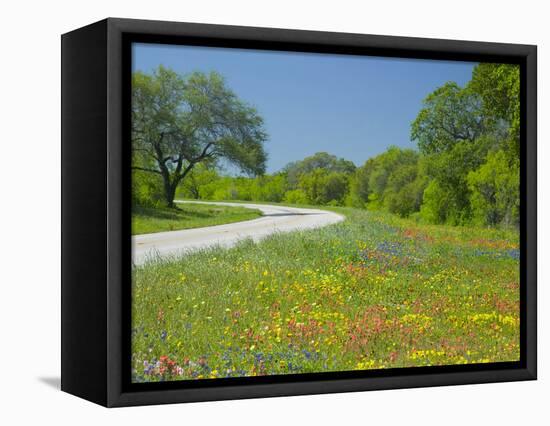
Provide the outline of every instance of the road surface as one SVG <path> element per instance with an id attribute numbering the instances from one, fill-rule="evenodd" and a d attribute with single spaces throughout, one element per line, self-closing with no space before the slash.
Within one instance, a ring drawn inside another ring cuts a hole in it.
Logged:
<path id="1" fill-rule="evenodd" d="M 219 202 L 191 202 L 196 203 L 246 207 L 260 210 L 264 215 L 256 219 L 228 224 L 191 229 L 138 235 L 132 236 L 132 256 L 134 264 L 138 265 L 143 264 L 147 260 L 174 256 L 213 246 L 231 247 L 241 240 L 248 238 L 258 241 L 274 233 L 318 228 L 342 221 L 344 217 L 336 213 L 322 210 L 258 204 Z M 185 201 L 175 201 L 179 203 L 185 203 Z"/>

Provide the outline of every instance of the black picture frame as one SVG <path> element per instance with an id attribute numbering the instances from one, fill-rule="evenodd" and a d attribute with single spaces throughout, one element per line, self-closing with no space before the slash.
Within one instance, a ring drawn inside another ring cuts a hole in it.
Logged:
<path id="1" fill-rule="evenodd" d="M 62 390 L 107 407 L 262 397 L 528 380 L 536 380 L 537 346 L 536 336 L 537 236 L 536 222 L 537 78 L 537 46 L 525 45 L 429 39 L 168 22 L 110 18 L 62 35 Z M 138 384 L 130 383 L 130 268 L 131 256 L 129 191 L 130 187 L 129 156 L 130 42 L 146 42 L 307 52 L 317 52 L 409 58 L 515 63 L 521 66 L 521 192 L 520 260 L 521 270 L 520 301 L 520 361 L 482 365 L 423 367 L 355 372 L 323 373 L 281 376 Z"/>

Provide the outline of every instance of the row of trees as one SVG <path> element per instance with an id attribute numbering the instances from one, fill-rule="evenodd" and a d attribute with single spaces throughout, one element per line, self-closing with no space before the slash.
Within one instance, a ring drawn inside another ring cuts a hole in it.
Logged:
<path id="1" fill-rule="evenodd" d="M 382 154 L 369 160 L 359 168 L 351 182 L 352 203 L 387 209 L 402 216 L 416 215 L 424 221 L 434 223 L 519 226 L 519 198 L 520 88 L 519 67 L 512 65 L 482 63 L 474 68 L 471 81 L 463 88 L 452 82 L 448 82 L 427 96 L 421 110 L 411 126 L 411 139 L 417 142 L 418 151 L 401 149 L 393 147 Z"/>
<path id="2" fill-rule="evenodd" d="M 519 222 L 519 141 L 520 137 L 519 70 L 517 66 L 498 64 L 479 64 L 474 69 L 471 81 L 464 88 L 450 81 L 427 96 L 419 113 L 411 126 L 411 139 L 417 143 L 417 150 L 392 147 L 358 167 L 352 162 L 323 152 L 289 164 L 276 174 L 265 175 L 266 156 L 263 146 L 266 136 L 261 118 L 254 109 L 241 101 L 228 89 L 220 75 L 195 73 L 185 79 L 161 67 L 151 76 L 138 73 L 134 76 L 133 128 L 134 132 L 134 202 L 139 203 L 157 203 L 172 204 L 175 194 L 188 198 L 219 200 L 235 199 L 323 205 L 344 205 L 372 209 L 384 209 L 404 217 L 411 216 L 433 223 L 517 226 Z M 224 176 L 219 167 L 228 163 L 237 166 L 246 176 Z"/>
<path id="3" fill-rule="evenodd" d="M 353 162 L 333 156 L 325 152 L 321 152 L 297 162 L 290 163 L 280 172 L 270 175 L 263 175 L 255 177 L 236 177 L 222 176 L 215 170 L 205 165 L 196 168 L 181 186 L 178 195 L 188 198 L 220 200 L 233 199 L 237 200 L 283 202 L 298 204 L 331 205 L 344 205 L 349 194 L 350 180 L 355 172 L 356 167 Z"/>

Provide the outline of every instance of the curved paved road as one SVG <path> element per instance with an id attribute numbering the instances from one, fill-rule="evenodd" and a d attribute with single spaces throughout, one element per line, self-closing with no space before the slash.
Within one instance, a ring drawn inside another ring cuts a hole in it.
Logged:
<path id="1" fill-rule="evenodd" d="M 332 212 L 321 210 L 258 204 L 219 202 L 197 202 L 203 204 L 227 205 L 251 208 L 261 210 L 264 216 L 252 220 L 221 225 L 199 228 L 132 236 L 132 257 L 135 264 L 142 264 L 148 259 L 176 255 L 199 249 L 218 245 L 224 247 L 230 247 L 234 245 L 240 240 L 251 237 L 255 242 L 274 233 L 317 228 L 342 221 L 345 217 Z M 185 203 L 185 201 L 175 201 L 179 203 Z"/>

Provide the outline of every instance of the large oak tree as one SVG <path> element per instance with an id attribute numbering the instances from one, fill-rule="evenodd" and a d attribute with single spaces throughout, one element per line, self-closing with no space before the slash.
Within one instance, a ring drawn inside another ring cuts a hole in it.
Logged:
<path id="1" fill-rule="evenodd" d="M 207 162 L 211 165 L 226 162 L 238 167 L 242 172 L 252 175 L 264 174 L 267 157 L 263 145 L 267 138 L 263 125 L 263 120 L 255 109 L 238 98 L 226 85 L 222 76 L 214 72 L 207 74 L 196 72 L 184 77 L 160 65 L 152 74 L 134 72 L 132 80 L 132 168 L 161 176 L 165 200 L 168 206 L 173 207 L 176 188 L 198 163 Z"/>
<path id="2" fill-rule="evenodd" d="M 482 110 L 482 101 L 479 95 L 470 90 L 461 88 L 454 82 L 447 82 L 426 97 L 423 102 L 423 107 L 411 126 L 411 139 L 417 141 L 420 151 L 426 154 L 440 153 L 451 149 L 457 142 L 464 141 L 473 142 L 486 131 L 486 122 Z"/>

